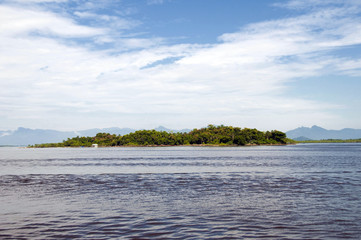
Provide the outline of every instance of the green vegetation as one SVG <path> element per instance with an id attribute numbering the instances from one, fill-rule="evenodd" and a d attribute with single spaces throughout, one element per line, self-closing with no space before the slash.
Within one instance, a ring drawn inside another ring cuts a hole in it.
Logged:
<path id="1" fill-rule="evenodd" d="M 215 145 L 219 146 L 223 145 L 228 146 L 236 145 L 240 146 L 245 145 L 282 144 L 295 143 L 295 141 L 287 138 L 285 133 L 276 130 L 264 132 L 259 131 L 256 129 L 241 128 L 228 126 L 219 126 L 209 125 L 207 128 L 195 129 L 188 133 L 169 133 L 164 131 L 146 130 L 142 130 L 122 136 L 106 133 L 99 133 L 94 137 L 80 137 L 70 138 L 60 143 L 37 144 L 29 147 L 90 147 L 94 144 L 98 144 L 98 146 L 168 146 L 191 145 Z"/>
<path id="2" fill-rule="evenodd" d="M 295 142 L 299 143 L 361 143 L 361 139 L 349 139 L 345 140 L 339 139 L 325 139 L 321 140 L 314 140 L 298 141 Z"/>

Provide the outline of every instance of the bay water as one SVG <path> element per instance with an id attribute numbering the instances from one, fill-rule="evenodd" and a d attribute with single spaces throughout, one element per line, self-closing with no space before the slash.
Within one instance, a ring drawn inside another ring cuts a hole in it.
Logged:
<path id="1" fill-rule="evenodd" d="M 0 239 L 248 239 L 252 238 L 275 239 L 361 239 L 361 144 L 336 143 L 332 144 L 303 144 L 282 146 L 226 147 L 188 147 L 50 148 L 41 149 L 8 147 L 0 147 Z"/>

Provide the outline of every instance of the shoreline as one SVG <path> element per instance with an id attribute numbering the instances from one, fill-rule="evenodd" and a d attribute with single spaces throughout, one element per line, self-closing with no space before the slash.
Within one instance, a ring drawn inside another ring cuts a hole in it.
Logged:
<path id="1" fill-rule="evenodd" d="M 164 147 L 244 147 L 265 146 L 280 146 L 295 145 L 299 143 L 289 143 L 287 144 L 255 144 L 237 145 L 233 144 L 233 145 L 213 144 L 196 144 L 176 145 L 133 145 L 113 146 L 100 146 L 96 147 L 88 146 L 70 146 L 50 147 L 46 147 L 26 146 L 21 148 L 127 148 L 125 147 L 134 148 L 143 148 Z"/>
<path id="2" fill-rule="evenodd" d="M 127 134 L 122 136 L 108 133 L 98 133 L 93 137 L 79 137 L 69 138 L 60 143 L 53 143 L 35 144 L 28 147 L 103 147 L 121 146 L 130 147 L 151 147 L 174 146 L 197 146 L 222 147 L 262 145 L 284 145 L 288 143 L 294 143 L 294 141 L 287 138 L 285 133 L 275 130 L 264 132 L 254 129 L 233 127 L 229 126 L 219 126 L 209 125 L 207 128 L 195 129 L 187 133 L 176 133 L 152 130 L 142 130 Z"/>

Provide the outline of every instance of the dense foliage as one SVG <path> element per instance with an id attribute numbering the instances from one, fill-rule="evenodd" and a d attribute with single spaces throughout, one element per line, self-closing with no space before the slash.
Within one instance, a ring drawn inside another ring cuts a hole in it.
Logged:
<path id="1" fill-rule="evenodd" d="M 97 144 L 100 146 L 166 146 L 189 145 L 251 145 L 274 144 L 285 144 L 290 143 L 293 141 L 286 138 L 286 134 L 277 130 L 262 132 L 256 129 L 252 129 L 246 128 L 242 129 L 237 127 L 225 126 L 219 126 L 209 125 L 207 128 L 195 129 L 187 133 L 171 133 L 163 131 L 149 130 L 142 130 L 122 136 L 106 133 L 99 133 L 94 137 L 80 137 L 70 138 L 60 143 L 37 144 L 32 147 L 89 147 L 93 144 Z"/>

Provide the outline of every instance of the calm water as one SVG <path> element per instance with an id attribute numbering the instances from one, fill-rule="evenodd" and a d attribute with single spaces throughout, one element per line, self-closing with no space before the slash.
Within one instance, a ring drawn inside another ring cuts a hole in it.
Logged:
<path id="1" fill-rule="evenodd" d="M 110 148 L 44 149 L 0 148 L 0 239 L 223 239 L 245 239 L 252 238 L 277 239 L 361 239 L 361 144 L 307 144 L 291 146 L 228 147 L 221 148 L 208 147 Z"/>

